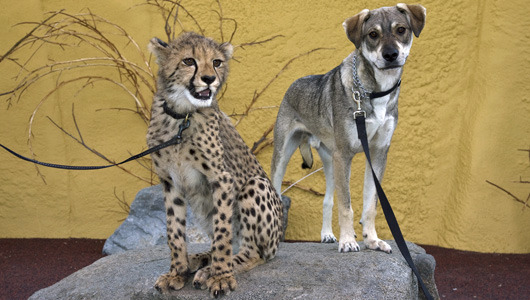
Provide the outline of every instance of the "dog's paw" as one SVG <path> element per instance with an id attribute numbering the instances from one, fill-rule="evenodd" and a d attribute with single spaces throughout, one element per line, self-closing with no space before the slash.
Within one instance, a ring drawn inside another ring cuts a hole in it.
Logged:
<path id="1" fill-rule="evenodd" d="M 160 292 L 165 293 L 178 290 L 183 288 L 187 279 L 183 276 L 179 275 L 173 275 L 169 273 L 168 273 L 159 277 L 155 284 L 155 288 Z"/>
<path id="2" fill-rule="evenodd" d="M 346 241 L 348 242 L 339 241 L 339 246 L 338 250 L 340 253 L 351 252 L 356 252 L 360 251 L 360 247 L 359 246 L 355 240 L 351 241 Z"/>
<path id="3" fill-rule="evenodd" d="M 384 241 L 380 239 L 376 238 L 377 239 L 365 239 L 364 242 L 367 248 L 370 249 L 380 251 L 382 251 L 389 254 L 392 253 L 392 250 L 389 244 Z"/>
<path id="4" fill-rule="evenodd" d="M 206 284 L 207 281 L 210 276 L 210 268 L 209 266 L 198 270 L 195 275 L 193 281 L 193 286 L 197 289 L 206 289 L 207 285 Z"/>
<path id="5" fill-rule="evenodd" d="M 233 274 L 229 273 L 227 274 L 215 275 L 210 277 L 207 281 L 206 284 L 210 292 L 210 296 L 217 298 L 223 295 L 228 295 L 229 293 L 237 288 L 237 283 Z"/>
<path id="6" fill-rule="evenodd" d="M 337 242 L 337 240 L 333 233 L 328 233 L 326 234 L 321 234 L 321 243 L 333 243 Z"/>

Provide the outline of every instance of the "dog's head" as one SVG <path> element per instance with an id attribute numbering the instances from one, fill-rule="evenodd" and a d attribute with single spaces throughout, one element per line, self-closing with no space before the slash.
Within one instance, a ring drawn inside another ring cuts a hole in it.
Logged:
<path id="1" fill-rule="evenodd" d="M 399 68 L 404 65 L 408 56 L 412 43 L 413 33 L 417 38 L 425 25 L 426 15 L 426 9 L 420 5 L 409 5 L 400 3 L 393 7 L 383 7 L 378 9 L 372 10 L 365 9 L 356 15 L 345 20 L 343 26 L 348 37 L 363 56 L 375 67 L 381 70 Z"/>

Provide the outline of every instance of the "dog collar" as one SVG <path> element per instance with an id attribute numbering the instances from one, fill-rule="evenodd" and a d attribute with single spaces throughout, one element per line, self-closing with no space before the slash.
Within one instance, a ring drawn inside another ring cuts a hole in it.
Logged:
<path id="1" fill-rule="evenodd" d="M 174 118 L 178 120 L 181 119 L 186 119 L 190 116 L 189 112 L 188 114 L 180 114 L 176 112 L 167 105 L 167 101 L 164 101 L 162 107 L 165 113 Z"/>
<path id="2" fill-rule="evenodd" d="M 355 86 L 357 86 L 359 90 L 358 92 L 355 91 L 353 87 L 352 86 L 352 91 L 354 94 L 354 99 L 355 97 L 355 93 L 359 93 L 360 98 L 367 98 L 371 99 L 380 98 L 390 94 L 391 93 L 401 85 L 401 79 L 399 79 L 397 83 L 390 89 L 386 91 L 380 92 L 368 92 L 363 86 L 357 73 L 356 63 L 356 59 L 357 55 L 354 55 L 352 60 L 353 64 L 353 79 Z"/>
<path id="3" fill-rule="evenodd" d="M 391 93 L 401 85 L 401 78 L 392 88 L 386 91 L 382 92 L 374 92 L 370 93 L 370 99 L 378 98 L 383 97 Z"/>

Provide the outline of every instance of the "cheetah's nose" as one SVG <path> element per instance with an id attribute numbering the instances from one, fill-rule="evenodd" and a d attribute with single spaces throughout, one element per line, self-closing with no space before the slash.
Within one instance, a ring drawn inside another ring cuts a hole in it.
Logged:
<path id="1" fill-rule="evenodd" d="M 214 82 L 216 78 L 215 76 L 203 76 L 202 75 L 201 80 L 207 84 L 210 84 Z"/>

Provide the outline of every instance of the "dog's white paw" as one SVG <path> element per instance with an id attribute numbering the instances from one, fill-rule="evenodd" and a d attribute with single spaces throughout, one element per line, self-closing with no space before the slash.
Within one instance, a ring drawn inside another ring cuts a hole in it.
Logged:
<path id="1" fill-rule="evenodd" d="M 356 252 L 360 251 L 360 247 L 359 246 L 355 240 L 351 241 L 345 242 L 340 241 L 338 250 L 340 253 L 351 252 Z"/>
<path id="2" fill-rule="evenodd" d="M 321 243 L 333 243 L 337 242 L 337 240 L 333 233 L 328 233 L 326 234 L 322 233 L 321 236 Z"/>
<path id="3" fill-rule="evenodd" d="M 392 253 L 392 250 L 389 244 L 384 241 L 380 239 L 376 238 L 377 239 L 365 239 L 364 242 L 367 248 L 374 250 L 381 251 L 382 251 L 389 254 Z"/>

